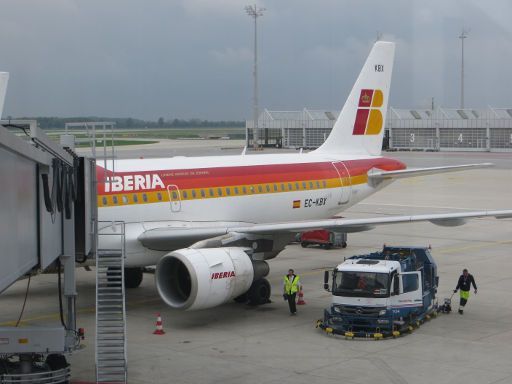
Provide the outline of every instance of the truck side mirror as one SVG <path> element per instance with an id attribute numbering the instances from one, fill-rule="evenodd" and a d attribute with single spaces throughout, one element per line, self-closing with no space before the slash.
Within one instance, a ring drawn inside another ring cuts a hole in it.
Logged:
<path id="1" fill-rule="evenodd" d="M 329 271 L 325 271 L 324 274 L 324 288 L 325 290 L 329 290 L 329 283 L 328 285 L 329 279 Z"/>

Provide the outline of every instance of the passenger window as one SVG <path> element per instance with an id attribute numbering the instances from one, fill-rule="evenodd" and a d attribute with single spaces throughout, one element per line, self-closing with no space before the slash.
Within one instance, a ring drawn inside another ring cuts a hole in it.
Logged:
<path id="1" fill-rule="evenodd" d="M 238 187 L 234 187 L 234 192 L 237 196 L 239 193 Z"/>
<path id="2" fill-rule="evenodd" d="M 128 200 L 127 196 L 123 195 L 122 198 L 122 200 L 123 204 L 127 204 L 128 202 Z"/>
<path id="3" fill-rule="evenodd" d="M 172 191 L 172 199 L 174 200 L 178 200 L 178 195 L 176 191 Z"/>
<path id="4" fill-rule="evenodd" d="M 309 185 L 310 189 L 314 189 L 313 181 L 312 183 L 310 180 Z"/>
<path id="5" fill-rule="evenodd" d="M 183 191 L 183 198 L 186 199 L 188 198 L 188 194 L 187 191 Z"/>
<path id="6" fill-rule="evenodd" d="M 299 184 L 297 181 L 295 184 L 296 191 L 297 190 L 301 189 L 299 188 Z"/>
<path id="7" fill-rule="evenodd" d="M 210 188 L 209 191 L 209 196 L 212 197 L 215 195 L 214 192 L 214 190 Z"/>
<path id="8" fill-rule="evenodd" d="M 290 183 L 288 183 L 288 190 L 291 191 L 293 190 L 292 184 Z"/>
<path id="9" fill-rule="evenodd" d="M 138 202 L 138 196 L 135 194 L 133 194 L 133 202 L 136 203 Z"/>
<path id="10" fill-rule="evenodd" d="M 218 196 L 222 196 L 222 188 L 218 188 L 217 192 L 218 190 Z"/>
<path id="11" fill-rule="evenodd" d="M 323 180 L 323 187 L 326 188 L 327 188 L 327 184 L 326 180 Z"/>
<path id="12" fill-rule="evenodd" d="M 227 188 L 226 189 L 226 195 L 231 195 L 231 191 L 229 187 Z"/>
<path id="13" fill-rule="evenodd" d="M 307 182 L 302 182 L 302 186 L 304 190 L 305 189 L 307 188 L 306 183 Z"/>
<path id="14" fill-rule="evenodd" d="M 263 189 L 261 185 L 258 185 L 258 189 L 259 193 L 262 193 L 263 191 Z"/>
<path id="15" fill-rule="evenodd" d="M 102 203 L 105 207 L 107 204 L 107 199 L 108 198 L 104 197 L 102 199 Z"/>
<path id="16" fill-rule="evenodd" d="M 270 192 L 271 188 L 270 190 L 270 185 L 268 184 L 266 184 L 266 191 L 269 192 Z"/>
<path id="17" fill-rule="evenodd" d="M 279 191 L 278 190 L 278 188 L 277 184 L 273 184 L 274 193 L 275 192 Z"/>
<path id="18" fill-rule="evenodd" d="M 157 194 L 157 199 L 160 201 L 162 201 L 162 195 L 159 191 Z"/>
<path id="19" fill-rule="evenodd" d="M 113 196 L 113 198 L 112 199 L 114 204 L 118 204 L 118 200 L 117 196 Z"/>
<path id="20" fill-rule="evenodd" d="M 285 191 L 285 186 L 282 182 L 281 185 L 281 191 Z"/>
<path id="21" fill-rule="evenodd" d="M 192 197 L 192 198 L 196 198 L 196 191 L 194 189 L 191 191 Z"/>
<path id="22" fill-rule="evenodd" d="M 144 202 L 148 202 L 148 198 L 146 193 L 143 193 L 142 197 Z"/>
<path id="23" fill-rule="evenodd" d="M 319 190 L 320 189 L 320 185 L 319 181 L 316 181 L 316 186 Z"/>
<path id="24" fill-rule="evenodd" d="M 251 185 L 250 188 L 250 192 L 253 193 L 254 193 L 254 186 Z"/>
<path id="25" fill-rule="evenodd" d="M 201 196 L 202 197 L 204 198 L 205 196 L 205 191 L 202 189 L 200 190 Z"/>
<path id="26" fill-rule="evenodd" d="M 244 195 L 247 194 L 247 190 L 245 186 L 243 186 L 242 190 Z"/>

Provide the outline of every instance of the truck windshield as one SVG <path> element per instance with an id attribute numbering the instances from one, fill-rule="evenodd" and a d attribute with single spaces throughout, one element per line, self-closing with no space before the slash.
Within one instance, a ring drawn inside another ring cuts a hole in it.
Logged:
<path id="1" fill-rule="evenodd" d="M 335 271 L 334 276 L 332 294 L 339 296 L 375 297 L 389 297 L 389 275 L 385 273 L 357 272 L 358 271 L 345 272 Z"/>

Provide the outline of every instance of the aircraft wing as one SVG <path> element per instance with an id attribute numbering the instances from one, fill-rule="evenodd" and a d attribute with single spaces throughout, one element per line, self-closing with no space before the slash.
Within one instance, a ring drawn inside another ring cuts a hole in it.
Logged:
<path id="1" fill-rule="evenodd" d="M 449 172 L 453 172 L 470 169 L 475 169 L 493 167 L 493 163 L 478 163 L 476 164 L 472 164 L 449 166 L 445 166 L 422 168 L 410 168 L 402 170 L 390 171 L 385 171 L 378 169 L 373 169 L 368 172 L 368 180 L 370 184 L 376 185 L 383 181 L 387 180 L 404 178 L 429 175 Z"/>
<path id="2" fill-rule="evenodd" d="M 218 244 L 222 244 L 222 236 L 245 235 L 270 235 L 282 233 L 293 233 L 319 229 L 327 229 L 339 232 L 350 233 L 366 231 L 381 225 L 428 221 L 434 224 L 442 226 L 458 226 L 464 224 L 468 219 L 484 217 L 494 217 L 498 219 L 512 218 L 512 210 L 498 210 L 496 211 L 478 211 L 459 213 L 431 214 L 355 219 L 338 218 L 318 220 L 259 224 L 233 225 L 210 227 L 191 226 L 187 228 L 178 228 L 166 227 L 149 230 L 141 234 L 138 239 L 146 248 L 157 250 L 168 250 L 189 246 L 200 241 L 220 237 Z"/>

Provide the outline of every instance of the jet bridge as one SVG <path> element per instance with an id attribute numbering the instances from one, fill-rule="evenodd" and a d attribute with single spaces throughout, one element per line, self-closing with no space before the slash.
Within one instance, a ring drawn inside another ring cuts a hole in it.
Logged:
<path id="1" fill-rule="evenodd" d="M 61 322 L 51 327 L 0 327 L 0 383 L 22 382 L 39 383 L 66 383 L 70 377 L 70 368 L 63 355 L 77 349 L 82 334 L 76 325 L 75 301 L 77 294 L 75 284 L 75 264 L 95 255 L 96 245 L 96 213 L 95 160 L 77 157 L 70 149 L 63 148 L 48 138 L 37 126 L 37 122 L 32 120 L 0 120 L 0 179 L 2 183 L 2 195 L 0 199 L 0 264 L 0 301 L 2 292 L 21 278 L 28 278 L 40 272 L 50 270 L 59 271 L 56 275 L 56 287 L 60 296 L 65 298 L 61 310 Z M 62 271 L 64 276 L 62 285 L 60 279 Z"/>

